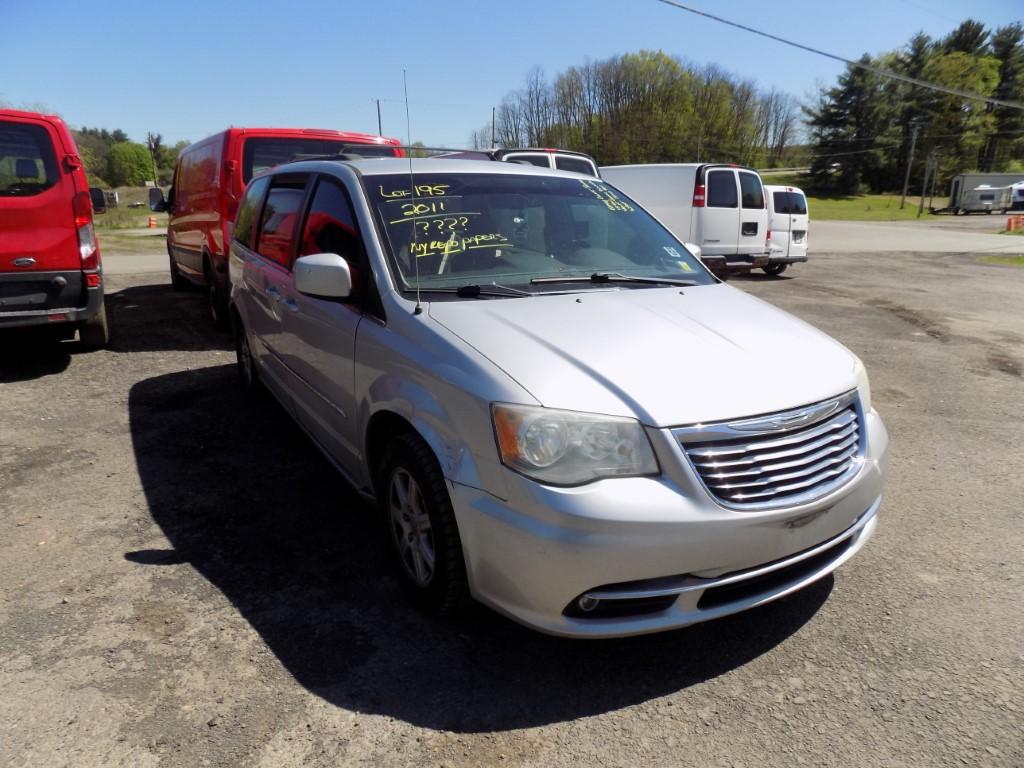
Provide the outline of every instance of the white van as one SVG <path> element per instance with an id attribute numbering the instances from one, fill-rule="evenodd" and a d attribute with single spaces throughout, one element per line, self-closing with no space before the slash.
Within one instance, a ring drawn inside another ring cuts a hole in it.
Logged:
<path id="1" fill-rule="evenodd" d="M 806 197 L 800 188 L 788 186 L 766 185 L 765 188 L 769 214 L 770 232 L 769 262 L 763 269 L 768 275 L 778 275 L 785 271 L 790 264 L 807 261 L 808 230 L 809 218 Z"/>
<path id="2" fill-rule="evenodd" d="M 601 176 L 652 213 L 682 241 L 699 245 L 703 262 L 717 274 L 742 273 L 768 264 L 768 217 L 762 181 L 755 170 L 733 165 L 689 163 L 606 166 L 600 168 Z"/>

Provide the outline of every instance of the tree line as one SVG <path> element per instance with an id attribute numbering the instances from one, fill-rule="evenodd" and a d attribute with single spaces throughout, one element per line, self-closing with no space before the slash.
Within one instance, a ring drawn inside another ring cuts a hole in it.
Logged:
<path id="1" fill-rule="evenodd" d="M 784 166 L 799 135 L 799 107 L 794 97 L 776 90 L 762 91 L 753 81 L 738 78 L 713 65 L 696 67 L 664 52 L 641 51 L 569 68 L 549 82 L 540 68 L 529 72 L 524 87 L 507 95 L 497 109 L 494 124 L 496 143 L 508 147 L 550 146 L 586 152 L 603 164 L 705 161 L 733 162 L 761 167 Z M 476 130 L 470 139 L 475 148 L 491 147 L 491 125 Z"/>
<path id="2" fill-rule="evenodd" d="M 179 153 L 189 145 L 189 141 L 181 141 L 172 146 L 165 145 L 161 133 L 147 133 L 146 144 L 134 142 L 120 129 L 112 130 L 84 127 L 72 132 L 91 185 L 100 187 L 141 186 L 150 180 L 165 185 L 170 183 Z"/>
<path id="3" fill-rule="evenodd" d="M 936 165 L 938 180 L 944 185 L 956 174 L 967 171 L 1024 171 L 1024 110 L 977 101 L 916 86 L 881 76 L 862 67 L 848 66 L 835 85 L 821 90 L 815 103 L 804 106 L 814 155 L 811 164 L 812 187 L 822 192 L 845 194 L 898 190 L 902 185 L 916 131 L 911 181 L 921 183 L 927 158 Z M 1004 101 L 1024 102 L 1024 26 L 1015 22 L 991 32 L 980 22 L 967 20 L 942 39 L 933 39 L 921 32 L 913 36 L 904 48 L 875 56 L 863 55 L 859 63 L 888 69 L 918 79 Z"/>

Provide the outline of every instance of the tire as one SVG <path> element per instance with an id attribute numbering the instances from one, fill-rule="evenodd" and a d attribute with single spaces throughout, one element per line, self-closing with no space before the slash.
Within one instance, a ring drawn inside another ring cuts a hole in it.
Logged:
<path id="1" fill-rule="evenodd" d="M 247 394 L 257 394 L 262 387 L 245 328 L 240 321 L 236 319 L 234 330 L 236 354 L 236 369 L 240 388 Z"/>
<path id="2" fill-rule="evenodd" d="M 770 276 L 777 276 L 782 274 L 788 268 L 788 264 L 784 263 L 776 263 L 772 264 L 769 264 L 763 267 L 763 271 Z"/>
<path id="3" fill-rule="evenodd" d="M 469 592 L 461 541 L 454 512 L 441 468 L 429 446 L 417 434 L 407 433 L 394 438 L 386 447 L 377 475 L 377 498 L 389 548 L 393 555 L 401 583 L 413 603 L 430 614 L 441 616 L 458 613 L 469 604 Z"/>
<path id="4" fill-rule="evenodd" d="M 104 302 L 101 302 L 99 312 L 93 317 L 82 322 L 79 327 L 79 341 L 83 349 L 90 350 L 96 350 L 105 348 L 109 342 L 110 337 L 108 320 Z"/>
<path id="5" fill-rule="evenodd" d="M 221 296 L 221 291 L 215 278 L 215 272 L 208 262 L 204 262 L 204 277 L 208 306 L 215 329 L 219 331 L 225 331 L 229 329 L 228 318 L 228 310 L 225 298 Z"/>
<path id="6" fill-rule="evenodd" d="M 169 261 L 169 268 L 172 287 L 176 291 L 186 291 L 189 287 L 189 281 L 181 275 L 176 262 L 169 249 L 168 251 Z"/>

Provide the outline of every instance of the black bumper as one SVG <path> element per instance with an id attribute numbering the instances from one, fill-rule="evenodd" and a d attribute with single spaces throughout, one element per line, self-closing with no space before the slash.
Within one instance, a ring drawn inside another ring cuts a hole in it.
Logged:
<path id="1" fill-rule="evenodd" d="M 82 322 L 96 316 L 103 305 L 103 285 L 96 287 L 82 287 L 75 292 L 62 291 L 57 295 L 49 297 L 44 306 L 28 306 L 18 301 L 20 286 L 24 284 L 26 292 L 37 290 L 39 274 L 21 273 L 2 273 L 0 277 L 0 285 L 4 299 L 0 304 L 0 329 L 23 327 L 57 326 Z M 70 285 L 77 280 L 81 286 L 82 272 L 61 273 Z M 48 277 L 59 273 L 46 273 Z"/>
<path id="2" fill-rule="evenodd" d="M 789 256 L 785 257 L 779 256 L 773 256 L 769 258 L 768 263 L 771 264 L 788 264 L 799 263 L 808 261 L 808 255 L 804 255 L 802 256 Z"/>

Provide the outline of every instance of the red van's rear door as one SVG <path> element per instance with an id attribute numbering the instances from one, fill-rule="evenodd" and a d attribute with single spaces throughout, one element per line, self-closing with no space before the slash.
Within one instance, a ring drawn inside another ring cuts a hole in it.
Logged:
<path id="1" fill-rule="evenodd" d="M 0 272 L 79 270 L 81 261 L 73 210 L 74 185 L 70 173 L 62 167 L 64 152 L 56 131 L 47 121 L 0 115 Z"/>
<path id="2" fill-rule="evenodd" d="M 82 301 L 83 283 L 80 252 L 73 211 L 74 184 L 71 173 L 62 166 L 66 150 L 55 127 L 45 120 L 0 112 L 0 312 L 40 311 L 78 307 Z"/>

